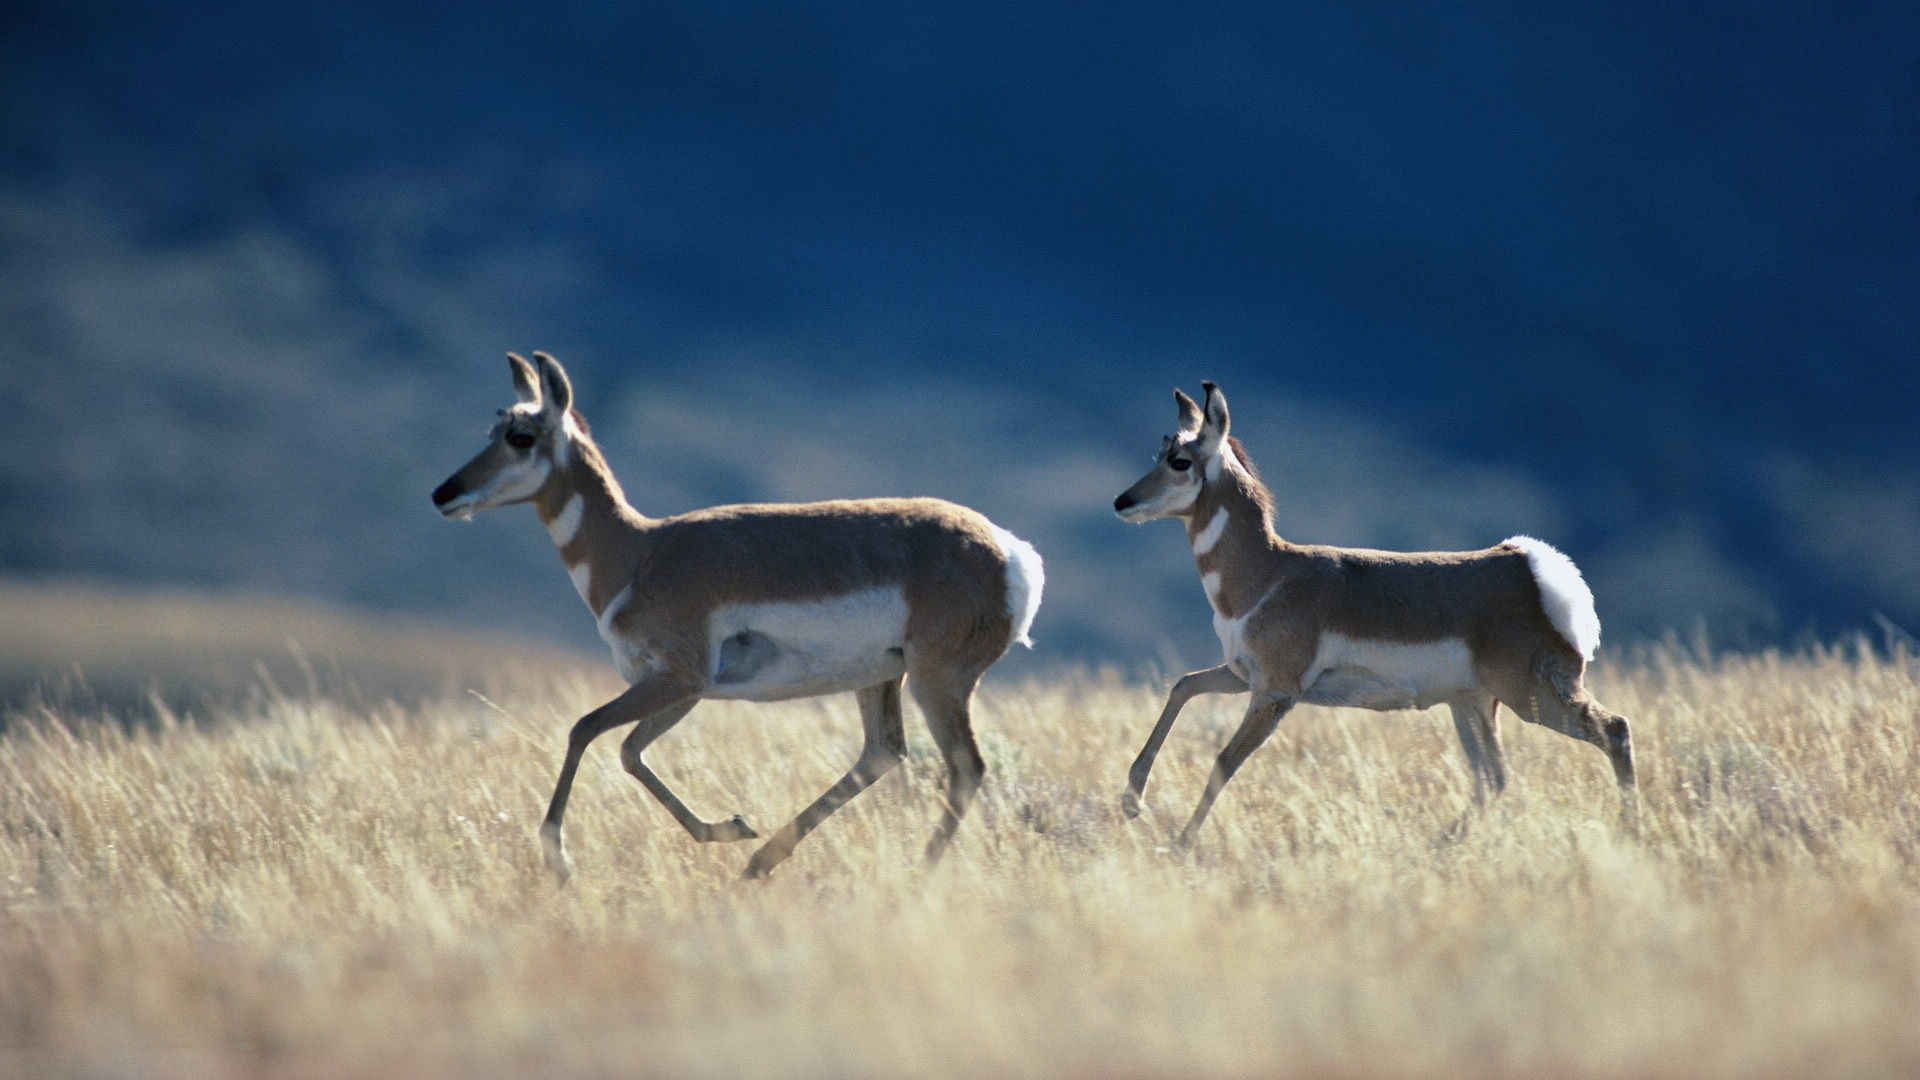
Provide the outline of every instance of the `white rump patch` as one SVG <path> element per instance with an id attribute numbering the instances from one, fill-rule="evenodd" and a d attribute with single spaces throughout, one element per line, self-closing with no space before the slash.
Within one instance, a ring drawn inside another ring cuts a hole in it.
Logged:
<path id="1" fill-rule="evenodd" d="M 1045 580 L 1042 558 L 1032 544 L 989 522 L 990 527 L 1006 561 L 1006 610 L 1013 624 L 1011 642 L 1032 647 L 1029 632 L 1041 603 Z"/>
<path id="2" fill-rule="evenodd" d="M 858 689 L 894 678 L 905 672 L 904 637 L 908 612 L 903 590 L 898 585 L 857 591 L 819 600 L 731 605 L 715 609 L 708 619 L 710 697 L 770 701 Z"/>
<path id="3" fill-rule="evenodd" d="M 1502 545 L 1519 549 L 1526 554 L 1533 575 L 1540 592 L 1543 609 L 1558 632 L 1584 660 L 1591 661 L 1597 651 L 1601 630 L 1592 594 L 1581 573 L 1571 559 L 1550 545 L 1538 539 L 1522 535 L 1508 538 Z"/>
<path id="4" fill-rule="evenodd" d="M 1194 538 L 1192 544 L 1195 557 L 1205 556 L 1216 546 L 1226 530 L 1229 514 L 1226 508 L 1220 507 L 1207 524 Z"/>
<path id="5" fill-rule="evenodd" d="M 572 541 L 578 533 L 583 515 L 583 498 L 576 492 L 570 496 L 559 513 L 546 525 L 556 547 L 564 547 Z"/>
<path id="6" fill-rule="evenodd" d="M 1314 659 L 1302 679 L 1302 701 L 1311 704 L 1350 706 L 1380 710 L 1422 708 L 1453 698 L 1476 685 L 1470 650 L 1462 638 L 1450 638 L 1414 643 L 1352 638 L 1328 630 L 1321 634 Z"/>

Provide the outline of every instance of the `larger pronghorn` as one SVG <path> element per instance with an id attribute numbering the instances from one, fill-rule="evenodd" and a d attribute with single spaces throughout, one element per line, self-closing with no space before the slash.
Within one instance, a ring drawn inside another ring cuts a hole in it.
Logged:
<path id="1" fill-rule="evenodd" d="M 768 875 L 813 827 L 888 771 L 905 753 L 900 690 L 905 677 L 948 767 L 945 813 L 926 851 L 930 863 L 943 853 L 982 780 L 984 765 L 971 732 L 970 699 L 981 674 L 1015 642 L 1025 643 L 1043 594 L 1043 563 L 1033 547 L 967 507 L 929 498 L 722 506 L 656 520 L 633 509 L 574 407 L 570 380 L 557 360 L 536 351 L 534 365 L 508 354 L 518 403 L 500 412 L 485 447 L 432 493 L 442 515 L 464 519 L 481 509 L 529 501 L 535 507 L 630 689 L 575 722 L 541 833 L 547 864 L 564 881 L 572 871 L 560 828 L 576 771 L 586 747 L 607 729 L 638 722 L 620 750 L 623 765 L 697 841 L 732 841 L 757 837 L 740 816 L 716 824 L 695 816 L 643 761 L 643 751 L 705 697 L 769 701 L 855 690 L 865 730 L 864 749 L 846 775 L 755 852 L 745 871 L 750 878 Z"/>
<path id="2" fill-rule="evenodd" d="M 1223 651 L 1222 665 L 1182 676 L 1131 770 L 1122 810 L 1134 817 L 1157 753 L 1183 705 L 1199 694 L 1252 692 L 1251 704 L 1216 764 L 1181 839 L 1190 844 L 1222 788 L 1296 702 L 1390 710 L 1448 704 L 1475 778 L 1475 801 L 1505 787 L 1506 775 L 1498 738 L 1497 709 L 1503 702 L 1523 718 L 1596 745 L 1607 753 L 1630 808 L 1635 776 L 1628 721 L 1598 705 L 1584 690 L 1581 679 L 1601 634 L 1590 591 L 1571 560 L 1544 542 L 1521 536 L 1480 551 L 1409 553 L 1290 544 L 1272 528 L 1272 497 L 1229 429 L 1228 403 L 1215 384 L 1206 381 L 1204 408 L 1176 388 L 1180 431 L 1166 438 L 1153 469 L 1114 500 L 1118 516 L 1135 523 L 1168 516 L 1183 518 Z"/>

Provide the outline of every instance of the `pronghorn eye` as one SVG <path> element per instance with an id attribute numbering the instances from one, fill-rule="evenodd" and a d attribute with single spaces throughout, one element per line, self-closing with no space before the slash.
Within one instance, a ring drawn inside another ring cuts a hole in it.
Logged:
<path id="1" fill-rule="evenodd" d="M 517 431 L 510 431 L 504 437 L 509 446 L 519 450 L 528 450 L 535 444 L 535 437 L 532 433 Z"/>
<path id="2" fill-rule="evenodd" d="M 1189 470 L 1192 464 L 1192 460 L 1181 458 L 1170 458 L 1167 465 L 1175 471 L 1182 472 Z"/>

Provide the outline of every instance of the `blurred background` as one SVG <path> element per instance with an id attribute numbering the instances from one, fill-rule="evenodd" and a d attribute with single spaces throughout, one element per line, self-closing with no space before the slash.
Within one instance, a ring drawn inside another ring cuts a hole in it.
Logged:
<path id="1" fill-rule="evenodd" d="M 1910 4 L 1694 5 L 1248 5 L 468 3 L 436 15 L 393 4 L 149 6 L 11 4 L 0 37 L 0 389 L 9 405 L 0 473 L 0 571 L 8 580 L 273 594 L 589 649 L 600 645 L 530 509 L 443 523 L 427 499 L 512 397 L 502 353 L 546 348 L 569 366 L 580 404 L 637 507 L 657 516 L 724 501 L 929 493 L 969 503 L 1041 548 L 1050 578 L 1027 669 L 1069 659 L 1168 669 L 1214 662 L 1209 613 L 1175 525 L 1124 526 L 1109 510 L 1174 425 L 1170 388 L 1216 379 L 1230 396 L 1235 427 L 1277 494 L 1279 531 L 1295 540 L 1399 548 L 1482 546 L 1523 531 L 1560 545 L 1588 574 L 1612 648 L 1674 632 L 1737 648 L 1920 623 L 1920 437 L 1914 421 L 1920 276 L 1920 9 Z"/>

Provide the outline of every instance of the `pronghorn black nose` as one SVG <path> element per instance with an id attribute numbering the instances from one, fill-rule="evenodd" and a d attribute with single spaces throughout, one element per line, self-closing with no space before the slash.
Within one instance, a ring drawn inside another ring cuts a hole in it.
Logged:
<path id="1" fill-rule="evenodd" d="M 432 494 L 433 501 L 437 508 L 461 494 L 461 489 L 455 484 L 454 479 L 450 478 L 435 489 Z"/>
<path id="2" fill-rule="evenodd" d="M 1113 505 L 1116 512 L 1122 512 L 1134 505 L 1135 500 L 1130 497 L 1128 493 L 1124 492 L 1114 499 Z"/>

